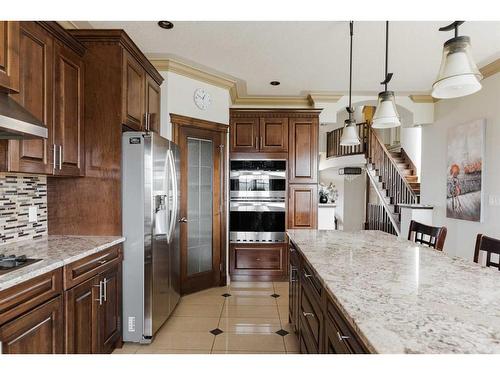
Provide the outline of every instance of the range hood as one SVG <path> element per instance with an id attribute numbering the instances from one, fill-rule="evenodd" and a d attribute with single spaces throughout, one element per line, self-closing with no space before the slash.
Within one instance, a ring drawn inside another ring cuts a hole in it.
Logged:
<path id="1" fill-rule="evenodd" d="M 0 93 L 0 139 L 25 139 L 48 138 L 48 130 L 45 125 L 14 100 L 5 93 Z"/>

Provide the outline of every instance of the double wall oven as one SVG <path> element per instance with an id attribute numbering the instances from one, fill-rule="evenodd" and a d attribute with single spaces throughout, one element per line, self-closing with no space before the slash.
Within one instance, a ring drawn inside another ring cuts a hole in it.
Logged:
<path id="1" fill-rule="evenodd" d="M 286 160 L 232 160 L 230 171 L 230 242 L 235 243 L 264 243 L 285 242 L 286 200 Z"/>

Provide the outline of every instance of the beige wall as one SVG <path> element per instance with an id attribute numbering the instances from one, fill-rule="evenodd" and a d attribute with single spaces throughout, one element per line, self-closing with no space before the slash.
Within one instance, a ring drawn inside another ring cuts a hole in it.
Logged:
<path id="1" fill-rule="evenodd" d="M 500 196 L 500 75 L 498 73 L 482 81 L 483 88 L 480 92 L 466 97 L 449 100 L 442 100 L 436 103 L 435 116 L 435 124 L 422 127 L 422 203 L 435 205 L 433 225 L 445 225 L 449 229 L 444 249 L 447 253 L 472 260 L 476 235 L 480 233 L 495 237 L 500 238 L 500 207 L 488 204 L 490 196 Z M 472 120 L 486 118 L 486 132 L 483 189 L 483 222 L 479 223 L 446 218 L 446 135 L 448 129 Z"/>

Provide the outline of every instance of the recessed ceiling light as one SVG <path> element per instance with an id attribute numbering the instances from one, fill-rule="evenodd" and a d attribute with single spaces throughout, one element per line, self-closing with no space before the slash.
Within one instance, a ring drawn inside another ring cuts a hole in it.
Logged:
<path id="1" fill-rule="evenodd" d="M 272 81 L 271 80 L 270 85 L 275 86 L 281 85 L 280 84 L 280 82 L 278 81 Z"/>
<path id="2" fill-rule="evenodd" d="M 164 29 L 171 29 L 175 26 L 174 25 L 172 22 L 168 21 L 159 21 L 158 24 L 158 26 Z"/>

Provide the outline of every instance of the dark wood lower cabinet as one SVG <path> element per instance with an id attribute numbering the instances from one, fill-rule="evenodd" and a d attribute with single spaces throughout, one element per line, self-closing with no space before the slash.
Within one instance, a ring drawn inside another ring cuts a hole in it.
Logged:
<path id="1" fill-rule="evenodd" d="M 98 352 L 97 342 L 98 332 L 98 319 L 99 293 L 99 285 L 100 277 L 96 276 L 65 292 L 66 334 L 66 353 L 72 353 L 89 354 Z"/>
<path id="2" fill-rule="evenodd" d="M 295 244 L 290 242 L 289 247 L 290 271 L 289 302 L 289 320 L 298 335 L 300 351 L 303 354 L 362 354 L 370 352 L 346 318 L 313 269 L 304 258 Z"/>
<path id="3" fill-rule="evenodd" d="M 63 305 L 62 296 L 58 296 L 36 308 L 0 327 L 0 353 L 5 354 L 56 354 L 63 353 L 64 347 L 63 324 Z"/>
<path id="4" fill-rule="evenodd" d="M 54 353 L 87 354 L 109 353 L 122 344 L 122 251 L 120 245 L 87 257 L 0 292 L 0 354 L 49 354 Z M 63 273 L 65 277 L 65 285 L 72 285 L 63 289 Z M 77 284 L 71 283 L 79 279 Z M 88 276 L 81 280 L 82 275 Z"/>
<path id="5" fill-rule="evenodd" d="M 232 280 L 243 280 L 247 281 L 252 280 L 271 281 L 286 280 L 288 272 L 287 243 L 278 243 L 260 244 L 256 243 L 246 244 L 235 243 L 230 245 L 230 272 Z"/>

